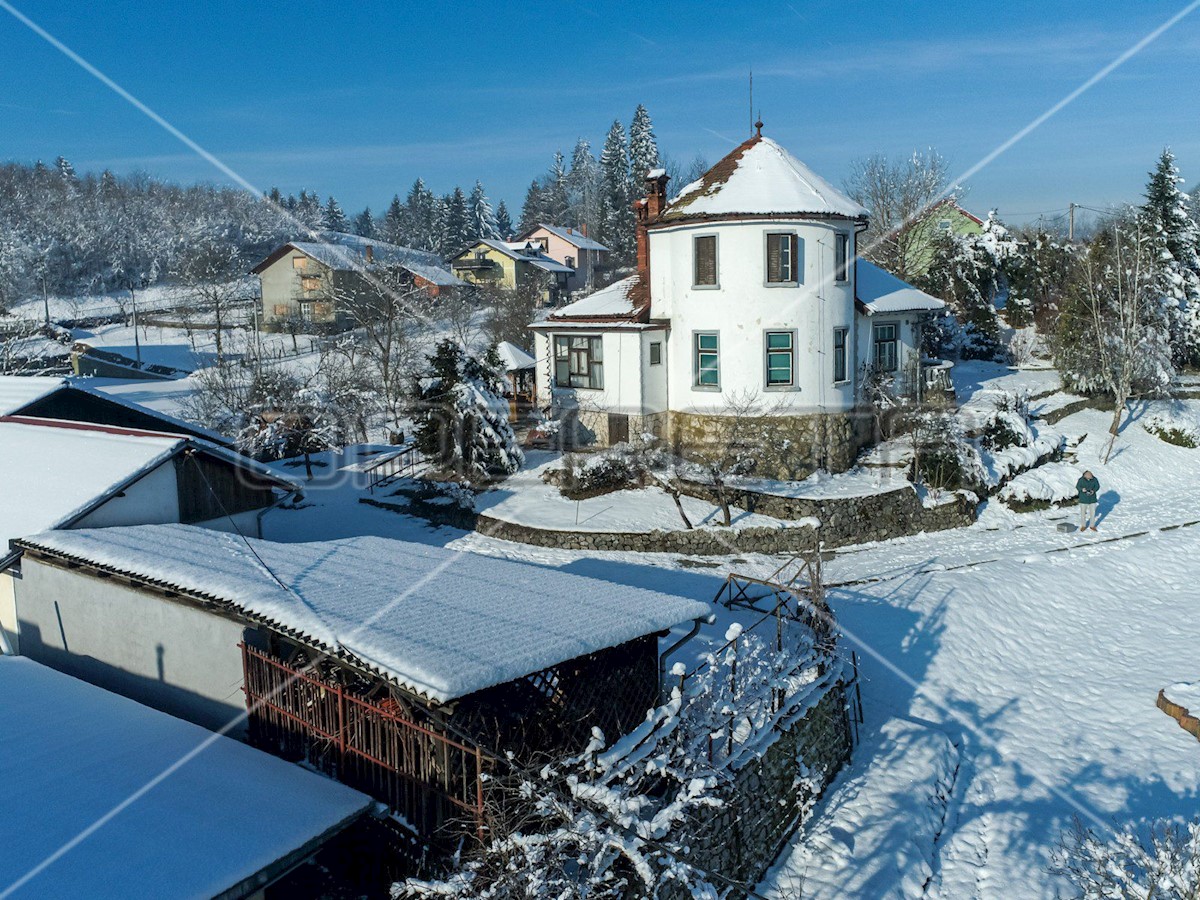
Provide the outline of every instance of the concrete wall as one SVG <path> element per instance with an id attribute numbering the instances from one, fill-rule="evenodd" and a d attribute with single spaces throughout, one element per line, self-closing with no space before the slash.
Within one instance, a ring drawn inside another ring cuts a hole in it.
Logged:
<path id="1" fill-rule="evenodd" d="M 9 651 L 15 654 L 20 653 L 15 600 L 15 580 L 12 572 L 0 572 L 0 630 L 4 639 L 2 643 L 8 646 Z"/>
<path id="2" fill-rule="evenodd" d="M 52 667 L 208 729 L 219 729 L 244 711 L 242 660 L 238 646 L 243 626 L 203 610 L 79 571 L 58 568 L 27 557 L 22 561 L 22 578 L 16 585 L 16 611 L 20 629 L 22 654 Z M 244 724 L 231 729 L 231 737 L 244 737 Z"/>
<path id="3" fill-rule="evenodd" d="M 846 411 L 854 407 L 856 361 L 850 360 L 850 380 L 835 384 L 833 377 L 833 329 L 854 327 L 855 313 L 852 265 L 847 282 L 834 282 L 834 235 L 841 232 L 850 238 L 849 255 L 854 255 L 852 224 L 795 219 L 689 224 L 650 230 L 650 267 L 651 317 L 671 319 L 672 351 L 667 369 L 671 410 L 713 413 L 727 406 L 731 398 L 757 394 L 763 407 L 786 411 Z M 771 285 L 766 283 L 766 234 L 783 232 L 798 235 L 801 278 L 799 284 Z M 794 384 L 788 387 L 766 387 L 765 336 L 766 331 L 795 331 Z M 717 331 L 720 342 L 720 390 L 695 386 L 692 345 L 694 331 Z M 716 234 L 718 286 L 693 287 L 693 238 Z"/>
<path id="4" fill-rule="evenodd" d="M 124 495 L 112 498 L 77 523 L 73 528 L 86 528 L 130 525 L 175 523 L 180 521 L 176 468 L 172 460 L 165 462 L 124 491 Z"/>

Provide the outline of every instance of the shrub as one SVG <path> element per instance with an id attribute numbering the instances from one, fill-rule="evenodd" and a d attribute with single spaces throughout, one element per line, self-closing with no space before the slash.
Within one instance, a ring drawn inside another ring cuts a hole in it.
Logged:
<path id="1" fill-rule="evenodd" d="M 1194 423 L 1169 413 L 1159 413 L 1148 418 L 1143 424 L 1144 429 L 1167 443 L 1177 446 L 1194 449 L 1200 446 L 1200 428 Z"/>
<path id="2" fill-rule="evenodd" d="M 983 473 L 974 447 L 966 440 L 953 416 L 939 412 L 925 414 L 918 422 L 913 432 L 914 452 L 914 480 L 933 489 L 972 490 L 983 481 Z"/>

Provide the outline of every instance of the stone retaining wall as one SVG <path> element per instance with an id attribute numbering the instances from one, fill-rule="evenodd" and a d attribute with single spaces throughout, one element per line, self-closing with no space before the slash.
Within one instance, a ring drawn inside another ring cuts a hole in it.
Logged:
<path id="1" fill-rule="evenodd" d="M 893 491 L 860 497 L 817 500 L 740 492 L 734 502 L 736 506 L 786 521 L 815 517 L 822 523 L 819 530 L 799 524 L 791 527 L 754 526 L 740 529 L 719 527 L 640 532 L 609 532 L 551 529 L 510 522 L 487 515 L 407 496 L 401 503 L 365 498 L 360 502 L 419 516 L 437 524 L 477 532 L 503 540 L 556 549 L 661 553 L 706 556 L 728 555 L 738 553 L 795 554 L 813 551 L 820 541 L 826 549 L 836 547 L 970 525 L 975 519 L 975 502 L 958 494 L 950 503 L 926 509 L 913 489 L 903 486 Z M 685 484 L 687 494 L 712 501 L 711 493 L 703 484 Z"/>
<path id="2" fill-rule="evenodd" d="M 821 522 L 821 539 L 826 548 L 873 541 L 881 541 L 914 534 L 968 526 L 976 520 L 976 503 L 969 497 L 960 494 L 945 503 L 928 508 L 923 505 L 916 491 L 906 484 L 886 492 L 862 496 L 817 499 L 786 497 L 744 490 L 735 492 L 732 502 L 734 506 L 782 520 L 792 520 L 814 517 Z M 702 483 L 688 482 L 683 485 L 685 494 L 715 503 L 713 491 Z"/>
<path id="3" fill-rule="evenodd" d="M 845 685 L 836 684 L 806 716 L 798 720 L 758 759 L 734 773 L 733 780 L 722 793 L 724 805 L 700 813 L 690 827 L 692 856 L 706 868 L 752 885 L 761 879 L 798 826 L 802 825 L 819 796 L 851 755 L 852 739 Z"/>

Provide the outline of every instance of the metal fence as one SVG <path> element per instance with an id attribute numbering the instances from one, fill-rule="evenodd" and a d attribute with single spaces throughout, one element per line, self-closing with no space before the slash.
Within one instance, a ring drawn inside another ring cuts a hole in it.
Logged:
<path id="1" fill-rule="evenodd" d="M 455 740 L 407 718 L 382 703 L 367 701 L 342 686 L 301 671 L 242 643 L 246 696 L 252 744 L 286 758 L 300 760 L 383 802 L 423 837 L 434 838 L 473 829 L 481 836 L 484 822 L 484 758 L 480 749 Z"/>

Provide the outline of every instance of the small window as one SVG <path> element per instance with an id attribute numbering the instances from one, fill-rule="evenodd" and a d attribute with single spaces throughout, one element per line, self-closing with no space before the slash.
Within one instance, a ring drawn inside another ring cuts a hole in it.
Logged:
<path id="1" fill-rule="evenodd" d="M 302 276 L 301 283 L 303 290 L 307 292 L 317 291 L 321 289 L 321 280 L 320 276 Z"/>
<path id="2" fill-rule="evenodd" d="M 847 361 L 848 328 L 835 328 L 834 332 L 833 349 L 833 373 L 834 383 L 847 381 L 848 366 Z"/>
<path id="3" fill-rule="evenodd" d="M 790 331 L 766 332 L 766 383 L 769 388 L 793 385 L 794 343 L 794 333 Z"/>
<path id="4" fill-rule="evenodd" d="M 848 255 L 849 236 L 843 233 L 837 233 L 835 236 L 835 280 L 838 282 L 846 282 L 848 279 Z"/>
<path id="5" fill-rule="evenodd" d="M 291 313 L 291 307 L 287 304 L 273 304 L 273 314 L 277 317 L 288 317 Z"/>
<path id="6" fill-rule="evenodd" d="M 898 367 L 898 353 L 897 326 L 893 324 L 883 324 L 874 326 L 874 365 L 881 372 L 896 372 Z"/>
<path id="7" fill-rule="evenodd" d="M 706 388 L 719 388 L 720 383 L 719 374 L 719 335 L 715 332 L 694 334 L 694 354 L 695 386 Z"/>
<path id="8" fill-rule="evenodd" d="M 298 270 L 303 270 L 306 266 L 307 259 L 303 256 L 294 256 L 292 260 L 293 269 Z"/>
<path id="9" fill-rule="evenodd" d="M 717 239 L 715 235 L 694 237 L 694 276 L 693 285 L 697 287 L 717 286 Z"/>
<path id="10" fill-rule="evenodd" d="M 941 219 L 938 223 L 939 230 L 947 232 L 951 231 L 951 221 L 948 219 Z"/>
<path id="11" fill-rule="evenodd" d="M 652 342 L 649 346 L 649 365 L 656 366 L 662 364 L 662 346 L 661 342 Z"/>
<path id="12" fill-rule="evenodd" d="M 766 263 L 767 279 L 768 284 L 796 284 L 798 280 L 798 236 L 793 233 L 767 233 Z"/>
<path id="13" fill-rule="evenodd" d="M 564 259 L 564 265 L 573 269 L 575 268 L 575 257 L 567 255 Z"/>
<path id="14" fill-rule="evenodd" d="M 555 336 L 555 387 L 567 388 L 603 389 L 603 340 L 601 336 Z"/>

